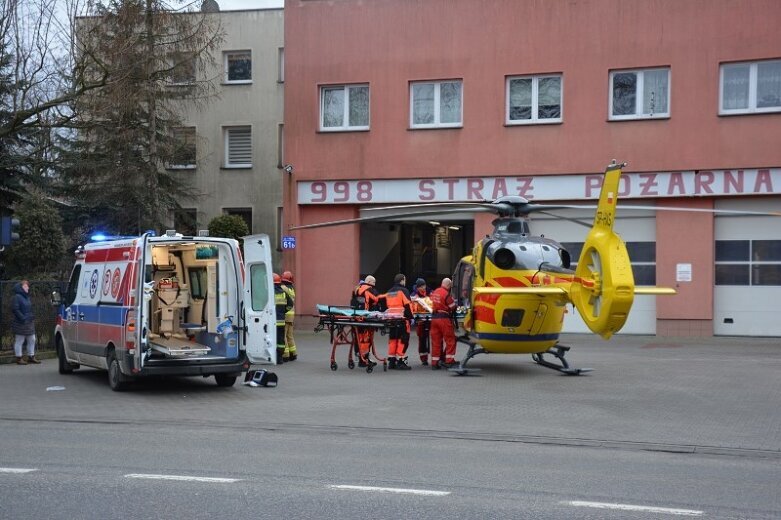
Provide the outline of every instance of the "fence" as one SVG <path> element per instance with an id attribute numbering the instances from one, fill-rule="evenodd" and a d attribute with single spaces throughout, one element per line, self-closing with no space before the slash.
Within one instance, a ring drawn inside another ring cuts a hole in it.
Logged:
<path id="1" fill-rule="evenodd" d="M 63 283 L 51 281 L 30 281 L 30 296 L 33 308 L 36 336 L 36 350 L 43 351 L 55 349 L 53 334 L 56 322 L 58 308 L 51 304 L 51 294 L 54 289 L 63 290 Z M 11 304 L 14 293 L 14 287 L 18 281 L 0 281 L 0 354 L 13 349 L 14 337 L 10 326 L 12 317 Z"/>

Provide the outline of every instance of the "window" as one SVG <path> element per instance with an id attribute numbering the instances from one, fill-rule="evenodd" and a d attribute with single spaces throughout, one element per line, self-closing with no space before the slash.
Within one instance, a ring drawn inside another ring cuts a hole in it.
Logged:
<path id="1" fill-rule="evenodd" d="M 626 242 L 627 251 L 630 258 L 635 285 L 640 286 L 652 286 L 656 285 L 656 266 L 655 253 L 656 243 L 650 242 Z M 575 270 L 584 245 L 584 242 L 562 242 L 561 245 L 571 254 L 571 269 Z"/>
<path id="2" fill-rule="evenodd" d="M 225 83 L 238 84 L 252 83 L 252 68 L 251 51 L 231 51 L 223 53 L 224 59 Z"/>
<path id="3" fill-rule="evenodd" d="M 669 108 L 670 98 L 669 80 L 670 72 L 668 68 L 629 71 L 615 71 L 610 73 L 610 120 L 665 118 L 670 116 Z"/>
<path id="4" fill-rule="evenodd" d="M 195 83 L 195 58 L 190 53 L 174 53 L 170 55 L 170 71 L 169 80 L 172 85 L 187 86 Z"/>
<path id="5" fill-rule="evenodd" d="M 173 146 L 171 160 L 167 167 L 170 169 L 194 169 L 196 166 L 196 127 L 181 127 L 172 129 L 173 141 Z"/>
<path id="6" fill-rule="evenodd" d="M 769 61 L 751 62 L 724 64 L 720 66 L 720 97 L 719 114 L 724 115 L 769 112 L 781 112 L 781 60 Z"/>
<path id="7" fill-rule="evenodd" d="M 720 240 L 716 242 L 715 257 L 715 277 L 716 285 L 744 286 L 781 286 L 781 240 Z"/>
<path id="8" fill-rule="evenodd" d="M 174 211 L 174 229 L 178 232 L 186 236 L 193 236 L 197 235 L 197 208 L 181 208 Z"/>
<path id="9" fill-rule="evenodd" d="M 229 168 L 252 168 L 252 135 L 250 126 L 236 126 L 234 127 L 226 127 L 224 130 L 225 147 L 224 167 Z"/>
<path id="10" fill-rule="evenodd" d="M 285 66 L 284 59 L 284 47 L 280 47 L 278 50 L 278 82 L 283 84 L 285 75 L 284 64 Z"/>
<path id="11" fill-rule="evenodd" d="M 434 82 L 420 82 L 412 83 L 410 87 L 411 96 L 410 117 L 410 128 L 462 127 L 462 113 L 463 101 L 461 80 L 456 81 Z"/>
<path id="12" fill-rule="evenodd" d="M 253 226 L 252 225 L 252 208 L 226 208 L 223 210 L 225 214 L 238 216 L 243 219 L 246 224 L 250 234 L 252 233 Z"/>
<path id="13" fill-rule="evenodd" d="M 268 283 L 268 270 L 266 264 L 260 263 L 258 264 L 252 264 L 249 269 L 251 293 L 251 308 L 255 311 L 260 311 L 264 310 L 269 300 L 271 292 Z"/>
<path id="14" fill-rule="evenodd" d="M 321 88 L 320 113 L 320 131 L 365 130 L 369 129 L 369 85 L 347 85 L 345 86 L 329 86 Z"/>
<path id="15" fill-rule="evenodd" d="M 549 76 L 536 76 L 508 77 L 506 83 L 506 124 L 529 124 L 556 123 L 562 121 L 562 75 L 551 75 Z"/>

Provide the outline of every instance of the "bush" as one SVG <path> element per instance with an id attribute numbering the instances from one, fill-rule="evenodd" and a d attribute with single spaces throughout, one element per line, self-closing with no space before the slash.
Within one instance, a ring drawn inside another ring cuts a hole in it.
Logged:
<path id="1" fill-rule="evenodd" d="M 30 194 L 17 204 L 14 213 L 14 217 L 20 220 L 19 231 L 20 238 L 7 248 L 5 253 L 6 273 L 8 278 L 50 279 L 57 276 L 65 251 L 65 239 L 62 229 L 62 222 L 59 214 L 42 195 Z"/>
<path id="2" fill-rule="evenodd" d="M 212 219 L 208 224 L 208 228 L 210 236 L 232 238 L 240 241 L 241 237 L 245 236 L 249 234 L 249 229 L 246 223 L 240 216 L 234 215 L 222 215 Z"/>

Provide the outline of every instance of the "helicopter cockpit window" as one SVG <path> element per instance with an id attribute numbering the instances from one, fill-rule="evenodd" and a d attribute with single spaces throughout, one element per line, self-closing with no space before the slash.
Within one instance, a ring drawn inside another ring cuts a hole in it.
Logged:
<path id="1" fill-rule="evenodd" d="M 474 271 L 474 266 L 465 262 L 459 262 L 456 268 L 453 280 L 453 285 L 451 290 L 451 294 L 459 307 L 470 307 L 470 298 L 473 285 Z"/>

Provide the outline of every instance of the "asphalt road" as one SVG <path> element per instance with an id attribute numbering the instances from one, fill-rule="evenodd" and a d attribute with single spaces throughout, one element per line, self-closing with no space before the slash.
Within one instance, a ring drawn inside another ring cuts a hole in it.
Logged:
<path id="1" fill-rule="evenodd" d="M 777 340 L 740 339 L 676 340 L 647 337 L 617 338 L 608 343 L 588 336 L 567 337 L 572 365 L 593 367 L 596 371 L 581 377 L 563 376 L 534 364 L 528 356 L 485 356 L 474 359 L 474 366 L 484 369 L 479 377 L 458 377 L 414 365 L 409 373 L 346 370 L 346 350 L 339 351 L 340 370 L 329 370 L 327 335 L 299 334 L 300 361 L 274 368 L 281 380 L 278 388 L 217 388 L 211 378 L 144 381 L 125 394 L 110 392 L 102 372 L 83 369 L 70 376 L 59 376 L 53 359 L 40 366 L 0 366 L 0 518 L 410 518 L 672 518 L 676 517 L 772 519 L 781 517 L 781 416 L 778 405 L 781 395 L 781 346 Z"/>

